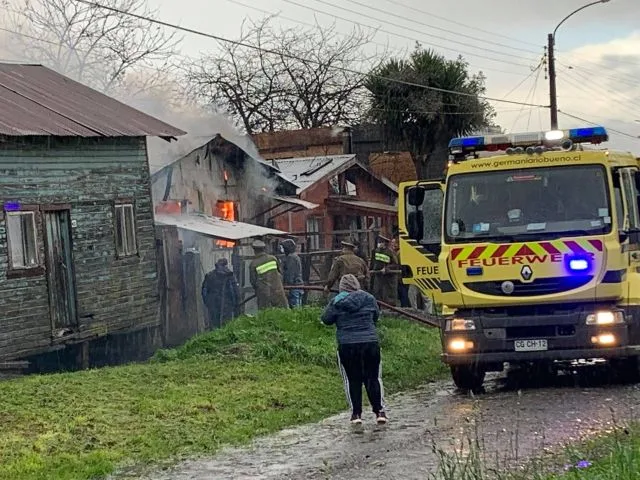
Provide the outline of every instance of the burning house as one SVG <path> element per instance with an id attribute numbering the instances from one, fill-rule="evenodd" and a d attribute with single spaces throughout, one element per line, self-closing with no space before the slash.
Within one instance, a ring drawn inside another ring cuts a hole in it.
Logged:
<path id="1" fill-rule="evenodd" d="M 207 137 L 184 137 L 177 142 L 178 152 L 182 141 L 188 153 L 169 156 L 152 174 L 152 190 L 155 207 L 155 220 L 159 227 L 174 227 L 177 231 L 181 252 L 197 252 L 200 272 L 208 272 L 213 268 L 217 259 L 226 257 L 245 293 L 250 294 L 248 263 L 253 252 L 249 245 L 252 238 L 257 237 L 274 239 L 287 233 L 285 229 L 275 229 L 278 218 L 290 212 L 317 208 L 317 204 L 299 199 L 296 194 L 297 185 L 284 176 L 276 166 L 260 159 L 250 140 L 245 145 L 236 137 L 233 143 L 219 134 Z M 161 242 L 171 242 L 164 232 Z M 254 305 L 248 304 L 246 309 L 251 310 Z"/>
<path id="2" fill-rule="evenodd" d="M 297 185 L 281 174 L 276 166 L 253 156 L 244 149 L 219 135 L 203 139 L 202 144 L 152 173 L 152 190 L 156 213 L 172 214 L 191 212 L 272 228 L 277 218 L 287 212 L 314 208 L 318 205 L 302 201 L 296 195 Z"/>
<path id="3" fill-rule="evenodd" d="M 20 359 L 55 352 L 57 358 L 81 359 L 83 366 L 106 352 L 118 350 L 121 340 L 158 329 L 158 288 L 152 203 L 146 137 L 155 136 L 170 140 L 185 133 L 40 65 L 0 64 L 0 256 L 0 360 Z M 129 349 L 138 351 L 140 343 Z"/>

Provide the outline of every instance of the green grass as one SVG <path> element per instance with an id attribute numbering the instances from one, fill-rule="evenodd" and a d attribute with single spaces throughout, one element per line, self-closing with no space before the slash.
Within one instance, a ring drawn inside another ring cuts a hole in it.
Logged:
<path id="1" fill-rule="evenodd" d="M 315 421 L 347 408 L 336 366 L 334 329 L 321 325 L 318 308 L 294 311 L 266 311 L 254 318 L 243 317 L 214 332 L 197 337 L 178 349 L 161 351 L 148 363 L 63 374 L 32 376 L 0 383 L 0 479 L 55 480 L 99 478 L 123 466 L 136 466 L 214 452 L 223 445 L 243 444 L 258 435 L 270 433 L 291 425 Z M 380 327 L 385 387 L 390 392 L 406 389 L 442 376 L 446 371 L 438 358 L 440 348 L 437 332 L 402 320 L 383 319 Z"/>
<path id="2" fill-rule="evenodd" d="M 489 465 L 484 463 L 485 458 L 481 450 L 482 438 L 465 438 L 463 450 L 452 453 L 441 450 L 433 446 L 439 460 L 438 471 L 430 476 L 430 480 L 640 480 L 640 424 L 636 423 L 624 428 L 616 428 L 613 432 L 601 435 L 593 439 L 572 445 L 548 458 L 535 459 L 517 469 L 506 467 L 513 458 L 513 452 L 506 452 L 503 458 L 496 458 L 498 465 Z M 491 462 L 495 459 L 487 459 Z"/>
<path id="3" fill-rule="evenodd" d="M 570 448 L 569 453 L 570 462 L 564 467 L 569 470 L 562 474 L 552 476 L 547 480 L 640 480 L 640 426 L 635 424 L 629 427 L 618 429 L 613 433 L 601 437 L 578 448 Z"/>

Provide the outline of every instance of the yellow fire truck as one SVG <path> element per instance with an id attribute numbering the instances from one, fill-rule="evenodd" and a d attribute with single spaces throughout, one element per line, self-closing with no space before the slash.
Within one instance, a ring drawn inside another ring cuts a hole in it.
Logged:
<path id="1" fill-rule="evenodd" d="M 454 383 L 463 390 L 479 390 L 488 371 L 502 371 L 505 363 L 546 365 L 553 368 L 577 360 L 607 359 L 621 372 L 637 378 L 640 373 L 640 176 L 637 159 L 630 154 L 589 147 L 609 140 L 603 126 L 543 132 L 453 138 L 449 145 L 450 161 L 444 182 L 413 181 L 401 184 L 399 207 L 400 246 L 404 283 L 417 286 L 425 296 L 431 296 L 441 307 L 442 360 L 450 366 Z"/>

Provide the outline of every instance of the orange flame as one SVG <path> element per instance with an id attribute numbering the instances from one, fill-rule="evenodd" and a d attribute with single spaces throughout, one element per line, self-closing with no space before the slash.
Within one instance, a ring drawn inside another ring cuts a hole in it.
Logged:
<path id="1" fill-rule="evenodd" d="M 229 221 L 235 221 L 235 205 L 233 201 L 219 200 L 216 205 L 217 207 L 217 212 L 219 217 Z M 231 248 L 235 246 L 235 242 L 224 240 L 216 240 L 216 245 L 225 248 Z M 225 178 L 226 176 L 226 170 L 225 172 Z"/>

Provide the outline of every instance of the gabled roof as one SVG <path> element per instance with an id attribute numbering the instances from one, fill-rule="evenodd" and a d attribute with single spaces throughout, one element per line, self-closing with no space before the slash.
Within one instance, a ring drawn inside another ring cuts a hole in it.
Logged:
<path id="1" fill-rule="evenodd" d="M 273 162 L 279 169 L 281 173 L 293 183 L 298 186 L 297 194 L 300 194 L 315 184 L 332 176 L 337 175 L 355 166 L 359 167 L 381 183 L 389 189 L 397 193 L 397 186 L 387 179 L 383 177 L 378 177 L 365 166 L 357 161 L 355 153 L 347 155 L 336 155 L 296 158 L 273 160 Z"/>
<path id="2" fill-rule="evenodd" d="M 335 175 L 340 173 L 355 165 L 356 165 L 356 154 L 349 155 L 339 155 L 312 157 L 306 157 L 276 160 L 272 161 L 279 169 L 282 174 L 298 187 L 298 194 L 330 175 Z"/>
<path id="3" fill-rule="evenodd" d="M 49 136 L 100 137 L 130 137 L 151 136 L 169 139 L 183 135 L 185 132 L 118 101 L 41 65 L 33 65 L 0 63 L 0 134 L 11 136 L 45 135 Z"/>

